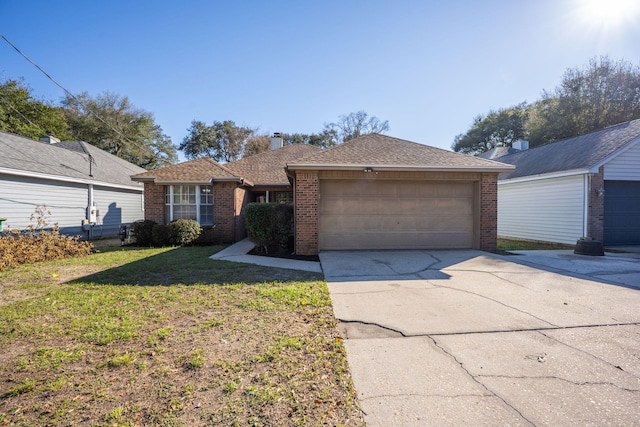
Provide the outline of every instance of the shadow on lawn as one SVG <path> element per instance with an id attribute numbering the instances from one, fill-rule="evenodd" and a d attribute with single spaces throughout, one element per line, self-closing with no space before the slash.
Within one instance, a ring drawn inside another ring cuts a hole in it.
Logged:
<path id="1" fill-rule="evenodd" d="M 162 252 L 137 259 L 133 261 L 73 280 L 67 283 L 85 284 L 90 283 L 104 285 L 169 286 L 179 284 L 254 284 L 275 281 L 296 281 L 325 280 L 322 274 L 300 271 L 266 267 L 220 260 L 213 260 L 209 257 L 223 248 L 219 246 L 193 246 L 170 248 Z M 126 248 L 121 250 L 125 253 L 130 250 L 145 250 L 141 248 Z"/>

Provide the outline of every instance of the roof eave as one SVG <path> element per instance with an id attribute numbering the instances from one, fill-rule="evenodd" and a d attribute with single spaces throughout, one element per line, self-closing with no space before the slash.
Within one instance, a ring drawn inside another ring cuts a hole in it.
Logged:
<path id="1" fill-rule="evenodd" d="M 514 171 L 516 166 L 505 164 L 500 164 L 493 166 L 453 166 L 449 165 L 443 166 L 432 165 L 426 166 L 386 165 L 364 164 L 355 165 L 344 164 L 291 164 L 286 167 L 290 170 L 358 170 L 362 171 L 366 168 L 371 168 L 375 171 L 414 172 L 418 171 L 451 172 L 481 172 L 502 173 Z"/>

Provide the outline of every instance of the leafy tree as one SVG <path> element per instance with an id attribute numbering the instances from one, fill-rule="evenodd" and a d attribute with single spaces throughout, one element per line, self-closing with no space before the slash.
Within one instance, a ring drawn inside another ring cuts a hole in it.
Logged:
<path id="1" fill-rule="evenodd" d="M 606 56 L 592 59 L 584 69 L 567 69 L 559 86 L 552 92 L 544 91 L 540 100 L 532 108 L 531 119 L 527 126 L 531 145 L 536 146 L 572 136 L 581 135 L 619 123 L 640 118 L 640 67 L 625 61 L 613 61 Z"/>
<path id="2" fill-rule="evenodd" d="M 491 111 L 485 116 L 477 116 L 469 130 L 464 134 L 457 135 L 451 148 L 455 151 L 474 155 L 482 153 L 490 150 L 494 147 L 499 145 L 510 146 L 513 142 L 526 137 L 525 125 L 527 117 L 527 107 L 525 102 L 513 107 L 496 111 Z"/>
<path id="3" fill-rule="evenodd" d="M 336 144 L 337 135 L 334 131 L 325 129 L 321 133 L 315 134 L 306 134 L 300 133 L 286 134 L 282 134 L 283 138 L 284 144 L 307 144 L 317 146 L 321 148 L 327 148 Z"/>
<path id="4" fill-rule="evenodd" d="M 326 124 L 325 125 L 323 132 L 327 137 L 331 138 L 332 143 L 327 145 L 329 146 L 345 142 L 358 137 L 373 133 L 384 133 L 390 129 L 388 121 L 382 121 L 374 116 L 370 116 L 364 111 L 353 112 L 347 115 L 340 115 L 338 121 Z"/>
<path id="5" fill-rule="evenodd" d="M 72 137 L 76 139 L 88 142 L 110 153 L 147 169 L 152 169 L 168 165 L 177 162 L 176 148 L 169 137 L 162 132 L 162 128 L 156 124 L 153 114 L 137 108 L 133 106 L 127 97 L 121 97 L 108 91 L 92 99 L 86 92 L 74 97 L 68 96 L 62 101 Z"/>
<path id="6" fill-rule="evenodd" d="M 257 130 L 253 130 L 253 135 L 247 138 L 244 149 L 243 156 L 244 157 L 250 156 L 256 154 L 270 150 L 270 135 L 260 135 Z"/>
<path id="7" fill-rule="evenodd" d="M 35 99 L 32 94 L 30 88 L 26 86 L 20 81 L 9 79 L 0 83 L 0 130 L 35 139 L 50 133 L 61 139 L 68 139 L 69 135 L 67 131 L 68 126 L 63 113 L 61 109 L 49 103 Z"/>
<path id="8" fill-rule="evenodd" d="M 196 158 L 202 156 L 207 156 L 212 158 L 217 161 L 231 162 L 240 158 L 244 151 L 248 139 L 253 136 L 254 130 L 245 127 L 237 126 L 233 121 L 227 120 L 222 122 L 216 121 L 211 126 L 207 126 L 206 123 L 199 121 L 193 121 L 187 135 L 179 147 L 179 149 L 184 151 L 187 158 Z"/>

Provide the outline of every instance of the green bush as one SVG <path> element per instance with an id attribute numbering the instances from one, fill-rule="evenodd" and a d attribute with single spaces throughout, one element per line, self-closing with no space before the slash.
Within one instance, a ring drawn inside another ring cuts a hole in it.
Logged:
<path id="1" fill-rule="evenodd" d="M 170 224 L 171 243 L 182 246 L 192 244 L 199 236 L 201 232 L 201 227 L 199 223 L 194 220 L 179 219 L 174 221 Z"/>
<path id="2" fill-rule="evenodd" d="M 161 224 L 154 224 L 152 227 L 152 245 L 156 247 L 160 247 L 169 245 L 172 243 L 171 238 L 171 230 L 169 226 Z"/>
<path id="3" fill-rule="evenodd" d="M 293 220 L 293 207 L 291 204 L 275 203 L 251 203 L 247 205 L 245 212 L 245 222 L 248 235 L 250 239 L 256 246 L 257 251 L 265 253 L 282 253 L 288 250 L 289 237 Z"/>
<path id="4" fill-rule="evenodd" d="M 132 223 L 131 226 L 131 230 L 134 236 L 135 240 L 137 246 L 144 246 L 148 247 L 153 245 L 153 226 L 157 224 L 155 221 L 149 220 L 140 220 Z"/>

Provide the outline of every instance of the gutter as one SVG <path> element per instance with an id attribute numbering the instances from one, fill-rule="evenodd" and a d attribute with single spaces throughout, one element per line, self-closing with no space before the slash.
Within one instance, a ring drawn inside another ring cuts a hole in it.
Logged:
<path id="1" fill-rule="evenodd" d="M 423 171 L 446 172 L 488 172 L 504 173 L 514 171 L 516 166 L 504 164 L 505 165 L 486 167 L 488 166 L 417 166 L 395 165 L 357 164 L 359 165 L 349 164 L 291 164 L 287 166 L 287 170 L 318 170 L 356 170 L 361 171 L 367 168 L 372 168 L 376 171 L 397 171 L 402 172 Z"/>
<path id="2" fill-rule="evenodd" d="M 32 178 L 45 179 L 54 181 L 85 184 L 88 185 L 96 185 L 105 187 L 140 191 L 144 191 L 142 187 L 135 185 L 130 185 L 111 183 L 102 181 L 98 181 L 90 179 L 76 178 L 53 175 L 35 172 L 23 171 L 19 171 L 12 169 L 0 168 L 0 174 L 2 174 Z"/>
<path id="3" fill-rule="evenodd" d="M 498 185 L 504 184 L 525 182 L 534 181 L 545 179 L 549 179 L 572 176 L 588 174 L 592 173 L 590 169 L 576 169 L 573 170 L 551 173 L 532 175 L 521 177 L 498 180 Z"/>

